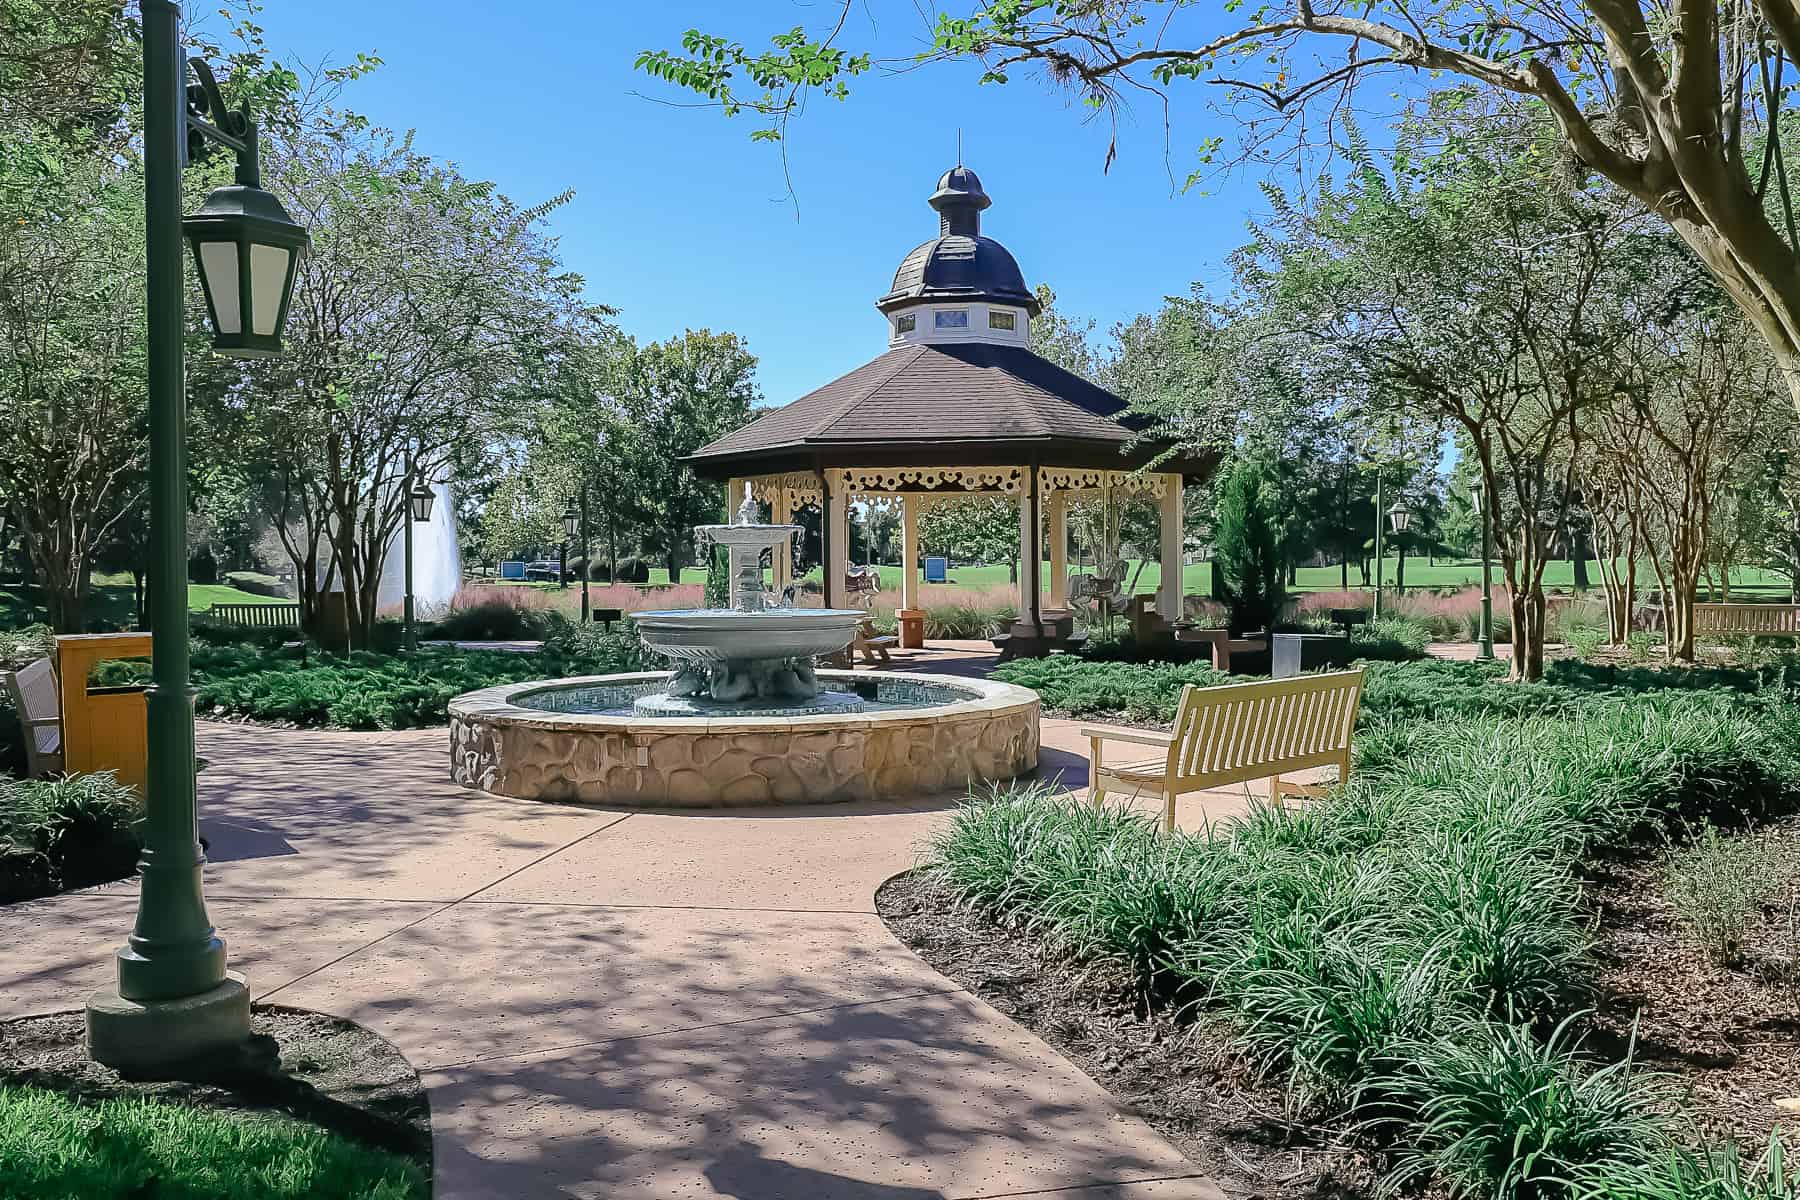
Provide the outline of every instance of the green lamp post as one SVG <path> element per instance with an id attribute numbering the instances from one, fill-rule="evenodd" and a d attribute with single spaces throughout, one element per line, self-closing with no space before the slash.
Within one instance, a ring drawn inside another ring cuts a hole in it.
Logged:
<path id="1" fill-rule="evenodd" d="M 559 587 L 566 588 L 567 583 L 569 556 L 569 542 L 577 536 L 580 528 L 580 515 L 572 497 L 561 518 L 564 536 L 561 546 L 561 555 Z"/>
<path id="2" fill-rule="evenodd" d="M 1403 559 L 1405 551 L 1404 534 L 1409 530 L 1412 513 L 1403 496 L 1400 496 L 1389 509 L 1387 515 L 1389 524 L 1395 536 L 1395 544 L 1397 560 Z M 1396 577 L 1396 596 L 1404 592 L 1400 581 L 1403 576 L 1403 562 L 1398 562 L 1399 570 Z"/>
<path id="3" fill-rule="evenodd" d="M 144 63 L 147 329 L 153 661 L 147 708 L 149 758 L 138 908 L 132 933 L 116 957 L 116 984 L 91 996 L 86 1007 L 89 1051 L 98 1062 L 142 1073 L 176 1072 L 229 1052 L 249 1035 L 249 993 L 242 976 L 226 971 L 226 949 L 205 910 L 195 799 L 193 693 L 190 685 L 186 577 L 186 473 L 182 239 L 191 243 L 218 352 L 238 357 L 278 354 L 298 260 L 309 244 L 308 234 L 259 183 L 256 127 L 246 111 L 229 112 L 204 61 L 190 61 L 199 86 L 189 90 L 178 38 L 179 6 L 171 0 L 141 0 Z M 187 150 L 202 151 L 207 141 L 219 142 L 237 152 L 236 183 L 215 191 L 193 217 L 181 216 L 181 173 Z"/>
<path id="4" fill-rule="evenodd" d="M 430 523 L 436 495 L 431 487 L 417 476 L 415 463 L 409 447 L 406 465 L 405 485 L 406 507 L 403 546 L 404 568 L 403 638 L 405 650 L 409 653 L 417 650 L 417 632 L 414 587 L 414 544 L 413 525 Z"/>
<path id="5" fill-rule="evenodd" d="M 1484 660 L 1494 660 L 1493 619 L 1491 584 L 1492 530 L 1489 506 L 1486 500 L 1486 487 L 1484 482 L 1479 484 L 1472 498 L 1474 507 L 1481 524 L 1481 608 L 1478 657 Z"/>

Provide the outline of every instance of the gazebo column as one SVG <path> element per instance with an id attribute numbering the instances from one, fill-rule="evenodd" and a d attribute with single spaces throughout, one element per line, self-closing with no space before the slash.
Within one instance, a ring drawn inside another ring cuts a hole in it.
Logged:
<path id="1" fill-rule="evenodd" d="M 849 496 L 847 483 L 841 471 L 830 471 L 825 474 L 828 493 L 826 499 L 827 545 L 824 587 L 824 606 L 828 608 L 843 608 L 847 606 L 845 587 L 849 553 Z"/>
<path id="2" fill-rule="evenodd" d="M 1039 592 L 1041 551 L 1036 473 L 1034 468 L 1027 471 L 1018 497 L 1020 529 L 1019 618 L 1020 622 L 1035 622 L 1042 610 Z"/>
<path id="3" fill-rule="evenodd" d="M 1182 479 L 1181 475 L 1167 475 L 1165 479 L 1165 488 L 1159 503 L 1159 523 L 1162 575 L 1158 606 L 1159 614 L 1170 623 L 1180 620 L 1183 615 L 1183 510 Z"/>
<path id="4" fill-rule="evenodd" d="M 901 606 L 897 614 L 901 647 L 906 648 L 923 648 L 923 615 L 919 608 L 920 574 L 918 521 L 922 499 L 917 495 L 908 493 L 901 496 L 902 514 L 902 565 Z"/>
<path id="5" fill-rule="evenodd" d="M 1045 497 L 1049 542 L 1049 592 L 1048 608 L 1061 611 L 1067 608 L 1067 492 L 1061 488 L 1047 493 Z"/>
<path id="6" fill-rule="evenodd" d="M 771 552 L 772 589 L 779 595 L 792 581 L 792 539 L 788 538 L 775 545 Z M 792 503 L 790 494 L 786 486 L 777 486 L 772 491 L 770 499 L 771 509 L 771 524 L 792 524 Z"/>

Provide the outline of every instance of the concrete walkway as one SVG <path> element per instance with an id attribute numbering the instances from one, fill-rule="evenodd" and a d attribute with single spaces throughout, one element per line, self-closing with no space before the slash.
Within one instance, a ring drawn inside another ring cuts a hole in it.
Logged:
<path id="1" fill-rule="evenodd" d="M 872 905 L 879 882 L 914 863 L 919 844 L 946 820 L 950 801 L 808 809 L 630 813 L 495 799 L 448 783 L 444 731 L 356 734 L 201 726 L 203 828 L 210 840 L 209 909 L 258 999 L 343 1014 L 387 1036 L 419 1069 L 431 1093 L 438 1197 L 740 1198 L 744 1200 L 928 1200 L 1053 1196 L 1065 1200 L 1172 1200 L 1220 1195 L 1180 1154 L 1051 1049 L 927 967 L 891 936 Z M 0 909 L 0 1017 L 71 1008 L 108 979 L 110 957 L 132 923 L 135 883 Z M 1046 771 L 1086 772 L 1072 722 L 1045 722 Z"/>

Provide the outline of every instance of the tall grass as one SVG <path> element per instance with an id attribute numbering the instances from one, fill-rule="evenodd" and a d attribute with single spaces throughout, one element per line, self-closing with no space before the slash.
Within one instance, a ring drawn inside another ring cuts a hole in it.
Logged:
<path id="1" fill-rule="evenodd" d="M 1691 693 L 1593 698 L 1540 716 L 1488 712 L 1426 721 L 1381 719 L 1358 742 L 1358 769 L 1333 802 L 1293 809 L 1259 808 L 1238 825 L 1196 836 L 1160 837 L 1147 818 L 1030 793 L 988 795 L 964 807 L 932 843 L 927 868 L 968 902 L 1062 942 L 1078 954 L 1117 957 L 1136 966 L 1153 994 L 1218 1009 L 1233 1018 L 1245 1050 L 1310 1104 L 1401 1122 L 1398 1140 L 1417 1147 L 1400 1169 L 1430 1172 L 1462 1194 L 1561 1195 L 1565 1167 L 1650 1145 L 1643 1121 L 1652 1101 L 1626 1071 L 1595 1066 L 1558 1038 L 1540 1044 L 1525 1031 L 1565 1019 L 1583 1004 L 1593 976 L 1580 880 L 1586 859 L 1731 808 L 1758 812 L 1800 804 L 1800 727 L 1774 697 Z"/>

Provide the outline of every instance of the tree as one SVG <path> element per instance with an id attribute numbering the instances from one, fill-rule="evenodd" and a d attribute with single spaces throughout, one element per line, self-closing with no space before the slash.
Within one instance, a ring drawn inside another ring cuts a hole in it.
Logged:
<path id="1" fill-rule="evenodd" d="M 1634 300 L 1658 247 L 1645 235 L 1645 213 L 1602 189 L 1566 179 L 1547 154 L 1542 123 L 1456 123 L 1455 97 L 1443 97 L 1401 128 L 1394 174 L 1386 177 L 1365 159 L 1346 186 L 1323 181 L 1317 197 L 1302 210 L 1272 191 L 1276 220 L 1238 257 L 1241 285 L 1329 351 L 1346 389 L 1372 397 L 1420 427 L 1451 423 L 1483 482 L 1511 606 L 1515 677 L 1535 680 L 1542 672 L 1545 606 L 1542 583 L 1554 532 L 1563 527 L 1585 450 L 1583 413 L 1611 397 L 1625 368 L 1618 362 L 1621 344 L 1664 315 Z M 1447 123 L 1456 135 L 1440 149 Z"/>
<path id="2" fill-rule="evenodd" d="M 662 553 L 673 581 L 693 549 L 693 526 L 719 520 L 720 494 L 717 484 L 701 479 L 684 461 L 686 455 L 748 423 L 761 396 L 755 381 L 756 360 L 737 334 L 689 330 L 680 337 L 642 347 L 633 357 L 620 398 L 625 419 L 619 433 L 629 444 L 617 446 L 633 461 L 641 492 L 627 501 L 642 524 L 647 543 Z"/>
<path id="3" fill-rule="evenodd" d="M 372 632 L 384 559 L 406 513 L 405 470 L 409 454 L 426 478 L 478 474 L 480 461 L 513 430 L 530 353 L 546 330 L 577 316 L 579 280 L 561 272 L 540 223 L 565 196 L 535 207 L 520 207 L 487 182 L 472 181 L 391 135 L 319 136 L 304 130 L 264 158 L 290 208 L 311 230 L 313 245 L 297 272 L 284 357 L 245 367 L 234 393 L 241 398 L 246 452 L 270 481 L 269 519 L 284 539 L 307 614 L 317 615 L 323 593 L 341 589 L 354 640 L 364 645 Z"/>
<path id="4" fill-rule="evenodd" d="M 983 83 L 1004 84 L 1021 68 L 1037 66 L 1054 86 L 1074 91 L 1086 107 L 1114 115 L 1136 94 L 1167 102 L 1167 88 L 1195 80 L 1223 88 L 1227 108 L 1255 113 L 1245 130 L 1250 147 L 1267 153 L 1270 140 L 1305 147 L 1305 121 L 1316 114 L 1335 133 L 1361 83 L 1394 71 L 1422 79 L 1454 74 L 1491 99 L 1525 97 L 1551 115 L 1562 155 L 1607 179 L 1674 230 L 1758 331 L 1800 409 L 1800 254 L 1780 137 L 1760 140 L 1762 129 L 1782 130 L 1784 67 L 1800 61 L 1800 11 L 1791 0 L 1753 0 L 1727 7 L 1710 0 L 1585 0 L 1551 7 L 1517 0 L 1429 5 L 1399 0 L 1382 10 L 1279 0 L 1219 29 L 1213 9 L 1180 0 L 972 0 L 960 11 L 937 10 L 924 60 L 977 60 Z M 768 120 L 753 136 L 775 141 L 812 90 L 842 98 L 871 59 L 835 45 L 852 5 L 842 0 L 831 34 L 817 39 L 798 29 L 778 35 L 766 51 L 691 29 L 678 53 L 659 48 L 639 54 L 637 68 L 701 95 L 728 115 L 751 111 Z M 1219 149 L 1216 139 L 1201 146 L 1204 171 Z"/>
<path id="5" fill-rule="evenodd" d="M 1010 582 L 1017 584 L 1020 541 L 1017 502 L 1006 497 L 990 493 L 940 498 L 932 497 L 923 505 L 919 519 L 920 540 L 925 552 L 942 555 L 961 562 L 1008 562 Z"/>
<path id="6" fill-rule="evenodd" d="M 1280 525 L 1280 478 L 1273 464 L 1260 457 L 1246 457 L 1238 461 L 1219 486 L 1216 512 L 1214 569 L 1222 580 L 1233 633 L 1271 629 L 1286 602 L 1286 569 Z"/>
<path id="7" fill-rule="evenodd" d="M 142 183 L 126 161 L 71 154 L 29 179 L 12 173 L 0 211 L 0 426 L 0 488 L 26 539 L 53 627 L 60 632 L 82 632 L 94 555 L 141 492 L 147 451 L 142 269 Z"/>

